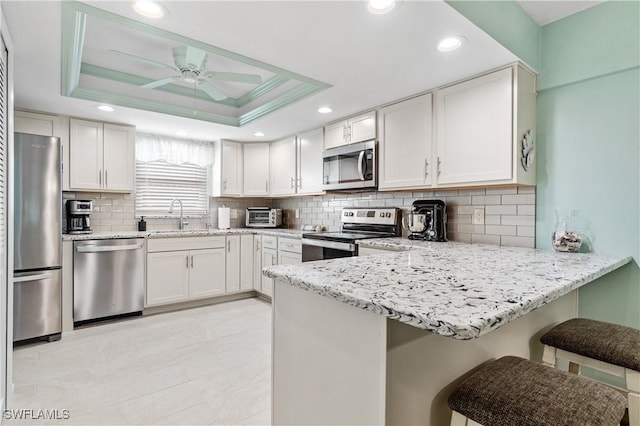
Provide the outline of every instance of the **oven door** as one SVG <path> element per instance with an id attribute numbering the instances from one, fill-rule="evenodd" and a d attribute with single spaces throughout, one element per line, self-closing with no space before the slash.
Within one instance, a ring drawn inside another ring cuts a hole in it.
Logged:
<path id="1" fill-rule="evenodd" d="M 324 240 L 320 240 L 308 238 L 302 238 L 302 261 L 304 262 L 339 258 L 357 256 L 357 245 L 354 243 L 350 243 Z"/>
<path id="2" fill-rule="evenodd" d="M 328 190 L 351 189 L 365 188 L 375 189 L 377 183 L 376 178 L 377 166 L 376 162 L 375 141 L 368 141 L 335 148 L 324 151 L 323 156 L 323 189 Z"/>

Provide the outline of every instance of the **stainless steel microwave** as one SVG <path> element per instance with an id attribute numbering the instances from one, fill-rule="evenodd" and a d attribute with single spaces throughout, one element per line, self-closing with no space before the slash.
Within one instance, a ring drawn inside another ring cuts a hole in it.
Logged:
<path id="1" fill-rule="evenodd" d="M 262 228 L 277 227 L 282 225 L 282 209 L 273 209 L 266 207 L 249 207 L 246 211 L 246 227 L 258 227 Z"/>
<path id="2" fill-rule="evenodd" d="M 376 155 L 377 145 L 375 140 L 346 145 L 325 150 L 323 154 L 323 190 L 368 189 L 377 189 L 377 164 Z"/>

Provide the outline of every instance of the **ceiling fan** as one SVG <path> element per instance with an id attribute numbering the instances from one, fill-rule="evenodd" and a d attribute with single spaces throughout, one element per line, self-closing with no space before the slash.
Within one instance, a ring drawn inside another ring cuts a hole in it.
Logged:
<path id="1" fill-rule="evenodd" d="M 178 72 L 179 74 L 145 84 L 139 87 L 146 88 L 157 88 L 175 81 L 181 80 L 187 83 L 196 85 L 194 86 L 204 92 L 210 97 L 216 101 L 225 100 L 227 96 L 209 82 L 215 80 L 241 83 L 258 84 L 262 83 L 262 77 L 257 74 L 251 74 L 227 72 L 220 72 L 212 71 L 204 72 L 207 58 L 207 52 L 190 46 L 181 46 L 173 49 L 173 56 L 175 65 L 169 65 L 128 53 L 116 50 L 108 50 L 112 53 L 133 60 L 161 68 L 167 68 Z"/>

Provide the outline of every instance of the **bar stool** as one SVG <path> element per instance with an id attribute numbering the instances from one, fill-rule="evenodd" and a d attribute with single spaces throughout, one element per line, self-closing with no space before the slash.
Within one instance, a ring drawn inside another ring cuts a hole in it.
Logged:
<path id="1" fill-rule="evenodd" d="M 542 336 L 540 340 L 544 345 L 543 362 L 554 367 L 557 359 L 564 359 L 569 361 L 569 371 L 579 375 L 579 366 L 586 366 L 625 379 L 626 388 L 621 389 L 627 396 L 628 402 L 629 426 L 640 426 L 640 330 L 615 324 L 587 319 L 578 318 L 569 320 L 556 326 Z"/>
<path id="2" fill-rule="evenodd" d="M 467 379 L 453 391 L 448 400 L 449 406 L 453 411 L 450 426 L 456 426 L 597 426 L 618 425 L 625 412 L 626 399 L 618 392 L 602 384 L 537 363 L 518 357 L 506 356 L 484 366 Z"/>

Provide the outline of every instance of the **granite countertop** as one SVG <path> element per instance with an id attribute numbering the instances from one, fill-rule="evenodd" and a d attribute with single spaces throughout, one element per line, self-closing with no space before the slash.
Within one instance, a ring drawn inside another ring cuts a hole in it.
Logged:
<path id="1" fill-rule="evenodd" d="M 632 257 L 612 257 L 593 254 L 571 253 L 557 253 L 547 250 L 453 243 L 431 243 L 397 239 L 362 241 L 361 246 L 379 247 L 408 247 L 411 251 L 339 259 L 293 265 L 280 265 L 264 268 L 264 274 L 296 286 L 359 308 L 371 311 L 398 321 L 445 336 L 463 340 L 477 338 L 630 262 Z"/>
<path id="2" fill-rule="evenodd" d="M 156 238 L 179 237 L 202 236 L 220 236 L 244 234 L 252 234 L 269 235 L 300 239 L 302 235 L 303 231 L 294 229 L 288 229 L 270 228 L 266 229 L 260 228 L 232 228 L 227 230 L 211 229 L 164 230 L 134 231 L 123 231 L 95 232 L 91 234 L 62 234 L 62 240 L 83 240 L 106 239 L 139 238 Z"/>

